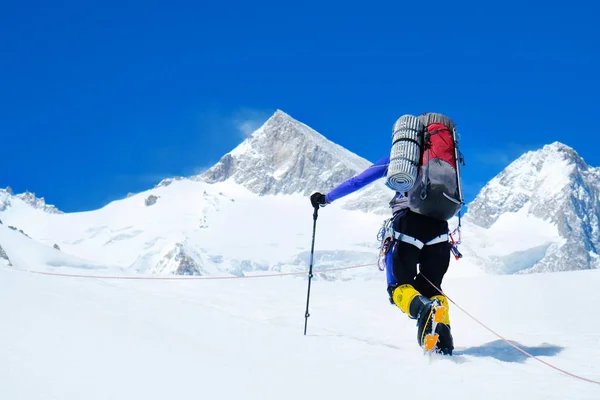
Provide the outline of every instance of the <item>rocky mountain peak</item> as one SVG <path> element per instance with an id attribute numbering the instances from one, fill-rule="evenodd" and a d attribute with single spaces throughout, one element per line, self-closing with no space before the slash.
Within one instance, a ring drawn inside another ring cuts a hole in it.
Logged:
<path id="1" fill-rule="evenodd" d="M 480 226 L 487 228 L 493 224 L 502 213 L 509 212 L 517 212 L 527 205 L 535 216 L 551 217 L 554 221 L 556 215 L 550 215 L 548 205 L 564 201 L 569 198 L 573 184 L 577 181 L 579 176 L 591 169 L 578 154 L 575 150 L 559 142 L 555 142 L 535 151 L 527 152 L 513 162 L 487 184 L 482 189 L 475 200 L 469 206 L 468 219 Z"/>
<path id="2" fill-rule="evenodd" d="M 54 205 L 50 205 L 46 204 L 44 197 L 37 198 L 35 194 L 28 191 L 24 193 L 16 195 L 16 197 L 21 199 L 26 203 L 33 207 L 44 211 L 53 214 L 62 214 L 63 212 L 57 209 Z"/>
<path id="3" fill-rule="evenodd" d="M 16 198 L 21 200 L 34 208 L 53 214 L 62 214 L 63 212 L 58 209 L 53 205 L 48 205 L 43 197 L 38 199 L 35 194 L 28 191 L 24 193 L 19 194 L 15 195 L 10 187 L 5 188 L 7 189 L 0 189 L 0 211 L 2 211 L 8 207 L 11 203 L 11 199 Z"/>
<path id="4" fill-rule="evenodd" d="M 600 168 L 589 167 L 575 150 L 559 142 L 544 146 L 541 150 L 529 152 L 520 157 L 489 182 L 470 205 L 465 220 L 486 228 L 490 227 L 505 213 L 523 212 L 556 225 L 560 235 L 567 242 L 552 254 L 548 254 L 536 268 L 542 270 L 583 269 L 595 264 L 600 250 Z M 568 260 L 570 265 L 561 266 L 557 260 Z"/>
<path id="5" fill-rule="evenodd" d="M 233 179 L 237 183 L 260 195 L 288 194 L 299 193 L 307 195 L 315 191 L 328 191 L 346 179 L 366 169 L 372 163 L 332 142 L 308 126 L 296 120 L 279 109 L 257 130 L 235 149 L 221 158 L 219 162 L 201 175 L 191 178 L 212 183 Z M 358 208 L 366 209 L 383 206 L 386 202 L 379 197 L 377 206 L 361 204 Z M 391 193 L 387 190 L 386 196 L 391 198 Z M 382 190 L 383 185 L 377 187 Z"/>

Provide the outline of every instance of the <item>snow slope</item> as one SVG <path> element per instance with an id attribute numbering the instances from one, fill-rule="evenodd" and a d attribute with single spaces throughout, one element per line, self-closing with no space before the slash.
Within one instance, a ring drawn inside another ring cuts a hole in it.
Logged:
<path id="1" fill-rule="evenodd" d="M 127 268 L 133 272 L 148 273 L 168 273 L 203 275 L 241 274 L 254 271 L 273 270 L 304 270 L 308 262 L 308 251 L 312 235 L 312 209 L 307 198 L 299 194 L 291 195 L 260 196 L 231 181 L 214 184 L 183 179 L 112 203 L 102 209 L 90 212 L 58 215 L 43 212 L 15 199 L 1 215 L 5 225 L 14 225 L 38 241 L 51 247 L 56 243 L 64 253 L 105 265 Z M 321 265 L 340 266 L 375 262 L 377 255 L 377 232 L 384 217 L 372 214 L 332 207 L 322 211 L 319 219 L 317 258 Z M 156 203 L 150 206 L 145 205 L 145 199 L 152 195 L 157 197 Z M 26 269 L 37 268 L 38 265 L 15 264 L 13 259 L 13 264 Z"/>
<path id="2" fill-rule="evenodd" d="M 331 282 L 316 276 L 312 288 L 308 336 L 302 336 L 307 283 L 304 277 L 220 280 L 136 281 L 41 276 L 4 267 L 0 269 L 0 312 L 3 324 L 0 333 L 0 394 L 5 400 L 182 399 L 367 399 L 410 398 L 429 399 L 516 398 L 539 399 L 600 399 L 600 386 L 572 378 L 526 357 L 509 347 L 453 306 L 451 314 L 456 349 L 454 357 L 425 357 L 416 344 L 416 326 L 388 302 L 383 280 Z M 561 273 L 448 279 L 444 287 L 451 298 L 485 323 L 542 360 L 589 379 L 600 381 L 600 324 L 592 316 L 600 299 L 597 289 L 600 270 Z M 571 301 L 579 293 L 585 294 L 585 301 Z"/>
<path id="3" fill-rule="evenodd" d="M 258 277 L 228 275 L 229 279 L 201 279 L 155 280 L 156 276 L 136 275 L 136 280 L 123 279 L 125 272 L 91 264 L 39 243 L 21 233 L 0 224 L 0 239 L 9 254 L 15 254 L 14 267 L 0 266 L 0 313 L 3 324 L 0 333 L 0 398 L 10 400 L 69 399 L 182 399 L 213 398 L 277 399 L 386 398 L 400 390 L 403 396 L 424 399 L 463 399 L 467 398 L 596 399 L 600 394 L 600 386 L 570 377 L 522 355 L 451 304 L 451 318 L 456 350 L 453 357 L 425 357 L 416 344 L 416 325 L 388 302 L 384 274 L 371 267 L 360 268 L 368 279 L 332 280 L 330 273 L 316 273 L 312 284 L 308 336 L 302 336 L 307 284 L 306 275 Z M 582 377 L 600 382 L 600 325 L 593 317 L 599 298 L 600 270 L 505 276 L 477 275 L 463 261 L 453 264 L 442 287 L 451 298 L 486 325 L 540 359 Z M 61 276 L 66 273 L 84 274 L 90 278 Z M 327 227 L 333 218 L 322 210 Z M 293 243 L 302 248 L 304 239 Z M 317 262 L 319 271 L 325 264 Z"/>
<path id="4" fill-rule="evenodd" d="M 121 275 L 125 273 L 123 269 L 113 266 L 79 258 L 65 253 L 54 248 L 40 243 L 26 236 L 26 234 L 9 228 L 5 225 L 0 225 L 0 242 L 2 246 L 0 257 L 0 261 L 5 261 L 4 265 L 0 262 L 0 266 L 8 266 L 6 261 L 9 261 L 12 267 L 23 269 L 42 270 L 46 270 L 54 268 L 59 269 L 70 269 L 79 272 L 93 272 L 97 274 L 101 272 Z"/>

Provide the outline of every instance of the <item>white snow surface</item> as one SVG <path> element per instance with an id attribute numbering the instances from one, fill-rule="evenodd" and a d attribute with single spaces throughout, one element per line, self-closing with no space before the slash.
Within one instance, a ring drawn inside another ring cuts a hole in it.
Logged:
<path id="1" fill-rule="evenodd" d="M 426 399 L 505 398 L 551 399 L 598 399 L 600 386 L 565 375 L 518 352 L 453 305 L 449 306 L 456 349 L 453 357 L 425 356 L 416 344 L 416 325 L 388 301 L 384 274 L 372 266 L 336 273 L 316 273 L 312 283 L 308 335 L 302 336 L 307 289 L 306 268 L 287 264 L 267 272 L 236 264 L 234 257 L 240 253 L 268 262 L 265 247 L 282 255 L 308 249 L 312 228 L 311 212 L 265 217 L 253 194 L 235 184 L 223 183 L 216 193 L 205 183 L 182 180 L 151 191 L 160 197 L 154 206 L 144 206 L 145 192 L 95 212 L 63 215 L 50 214 L 13 201 L 0 226 L 0 242 L 14 266 L 0 265 L 0 312 L 4 319 L 0 337 L 0 398 L 10 400 L 69 399 L 181 399 L 212 398 L 279 399 L 386 398 L 400 390 L 403 396 Z M 593 307 L 600 299 L 600 270 L 510 276 L 486 275 L 474 256 L 452 264 L 442 287 L 451 299 L 496 332 L 542 360 L 584 378 L 600 381 L 600 337 Z M 219 218 L 218 230 L 196 241 L 229 253 L 217 263 L 202 265 L 208 270 L 203 279 L 154 280 L 158 275 L 135 274 L 124 266 L 133 259 L 118 239 L 120 235 L 142 247 L 153 236 L 136 232 L 135 224 L 153 234 L 162 233 L 165 246 L 176 234 L 193 236 L 206 229 L 193 226 L 208 204 L 213 204 L 202 223 L 208 227 Z M 380 221 L 380 216 L 328 206 L 319 212 L 316 270 L 375 257 L 371 242 L 363 243 Z M 216 239 L 236 233 L 235 224 L 245 217 L 253 230 L 242 224 L 239 230 L 248 237 L 241 245 Z M 89 259 L 68 254 L 67 250 L 75 250 L 73 226 L 89 236 L 81 242 Z M 52 248 L 54 240 L 37 241 L 23 234 L 43 236 L 44 232 L 58 232 L 64 235 L 60 251 Z M 300 207 L 307 200 L 301 196 L 282 196 L 264 204 L 275 209 L 284 202 Z M 289 237 L 280 222 L 286 218 L 302 228 Z M 206 189 L 206 200 L 197 205 L 197 214 L 190 214 L 188 200 L 203 197 Z M 160 206 L 187 210 L 180 216 L 162 215 Z M 304 271 L 300 276 L 255 277 L 277 272 Z M 24 233 L 9 228 L 12 219 L 25 222 Z M 496 224 L 497 234 L 511 225 L 510 216 Z M 70 277 L 59 274 L 77 274 L 96 278 Z M 232 279 L 213 281 L 214 274 Z M 190 222 L 190 232 L 181 229 L 182 224 Z M 149 280 L 113 279 L 132 276 Z M 339 232 L 348 232 L 347 241 L 340 238 Z M 539 241 L 554 239 L 540 234 Z M 521 245 L 517 239 L 511 246 L 516 249 Z"/>
<path id="2" fill-rule="evenodd" d="M 600 399 L 600 385 L 578 380 L 527 357 L 513 349 L 451 304 L 451 319 L 456 348 L 453 357 L 425 356 L 416 343 L 416 324 L 388 302 L 383 275 L 379 280 L 329 281 L 317 273 L 313 281 L 307 335 L 302 336 L 307 289 L 306 276 L 219 280 L 130 280 L 78 278 L 39 275 L 12 267 L 0 267 L 0 313 L 3 319 L 0 334 L 0 395 L 5 400 L 182 399 L 210 398 L 215 399 L 387 399 L 401 393 L 402 397 L 425 399 L 517 398 L 538 399 Z M 600 381 L 600 324 L 592 316 L 600 299 L 598 270 L 545 274 L 448 278 L 443 285 L 449 297 L 495 331 L 542 360 L 585 378 Z M 34 262 L 52 263 L 52 254 L 30 247 L 22 250 Z M 1 226 L 2 240 L 13 247 L 25 246 L 25 242 Z M 37 272 L 58 272 L 50 268 L 37 268 Z"/>
<path id="3" fill-rule="evenodd" d="M 312 235 L 313 211 L 307 198 L 300 194 L 288 195 L 260 196 L 231 181 L 213 184 L 183 179 L 112 203 L 102 209 L 89 212 L 65 214 L 51 214 L 31 207 L 14 197 L 10 205 L 0 215 L 4 223 L 0 228 L 17 227 L 36 241 L 50 248 L 56 243 L 63 253 L 85 260 L 90 263 L 142 273 L 182 274 L 181 263 L 175 255 L 180 254 L 190 259 L 193 268 L 185 274 L 204 275 L 241 275 L 248 272 L 272 270 L 279 271 L 304 270 L 308 264 L 308 253 Z M 343 266 L 377 262 L 377 231 L 384 218 L 378 215 L 329 207 L 319 215 L 317 258 L 322 266 Z M 15 266 L 22 268 L 37 268 L 40 263 L 26 264 L 10 246 L 0 242 Z M 352 275 L 373 275 L 376 270 L 348 272 Z M 144 201 L 152 194 L 158 198 L 155 204 L 147 206 Z"/>
<path id="4" fill-rule="evenodd" d="M 496 274 L 501 274 L 522 272 L 534 267 L 551 251 L 565 244 L 565 239 L 560 236 L 557 226 L 549 221 L 533 216 L 527 212 L 527 206 L 518 211 L 503 213 L 491 227 L 487 229 L 467 222 L 463 231 L 464 250 L 467 263 L 478 263 L 485 272 Z"/>

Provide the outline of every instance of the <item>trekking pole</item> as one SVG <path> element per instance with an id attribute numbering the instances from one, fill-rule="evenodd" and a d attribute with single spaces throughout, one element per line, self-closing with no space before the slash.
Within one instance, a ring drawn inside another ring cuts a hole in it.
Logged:
<path id="1" fill-rule="evenodd" d="M 306 335 L 308 317 L 310 316 L 309 311 L 309 304 L 310 296 L 311 282 L 313 275 L 314 248 L 315 240 L 316 228 L 316 224 L 318 216 L 318 211 L 319 207 L 318 205 L 314 207 L 313 220 L 313 226 L 312 241 L 310 257 L 310 262 L 308 278 L 308 287 L 306 309 L 305 316 L 304 335 Z"/>

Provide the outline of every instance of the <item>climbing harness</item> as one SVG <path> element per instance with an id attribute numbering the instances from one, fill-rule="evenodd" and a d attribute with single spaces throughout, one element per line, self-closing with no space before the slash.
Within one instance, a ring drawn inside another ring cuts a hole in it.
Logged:
<path id="1" fill-rule="evenodd" d="M 379 255 L 377 264 L 380 271 L 384 271 L 386 266 L 386 257 L 389 251 L 391 250 L 394 238 L 393 221 L 394 217 L 384 220 L 383 224 L 378 233 L 377 237 L 380 244 L 379 247 Z"/>

